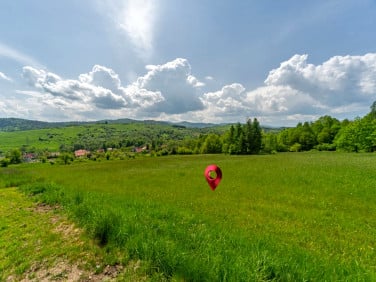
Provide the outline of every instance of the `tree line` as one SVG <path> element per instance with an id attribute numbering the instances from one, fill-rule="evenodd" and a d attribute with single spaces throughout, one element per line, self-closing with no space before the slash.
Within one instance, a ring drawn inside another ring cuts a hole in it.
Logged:
<path id="1" fill-rule="evenodd" d="M 264 134 L 263 141 L 263 151 L 267 152 L 306 151 L 314 149 L 321 151 L 325 150 L 327 151 L 364 152 L 372 152 L 376 151 L 376 100 L 371 107 L 371 111 L 362 118 L 358 117 L 351 121 L 347 119 L 341 121 L 328 115 L 324 116 L 313 122 L 298 123 L 296 127 L 285 129 L 277 133 L 270 133 Z"/>
<path id="2" fill-rule="evenodd" d="M 312 122 L 299 123 L 294 127 L 268 132 L 262 130 L 257 119 L 248 119 L 244 125 L 238 123 L 232 126 L 223 134 L 212 134 L 200 136 L 197 140 L 190 141 L 189 145 L 182 146 L 181 144 L 175 153 L 202 153 L 251 154 L 283 152 L 297 152 L 314 150 L 323 151 L 367 152 L 372 152 L 376 151 L 376 100 L 371 106 L 370 112 L 362 118 L 358 117 L 351 121 L 347 119 L 341 121 L 328 115 L 323 116 Z"/>
<path id="3" fill-rule="evenodd" d="M 194 134 L 188 134 L 184 128 L 173 129 L 169 131 L 159 129 L 152 131 L 152 136 L 145 131 L 139 132 L 135 129 L 128 134 L 133 133 L 133 140 L 128 139 L 122 142 L 115 141 L 112 130 L 104 128 L 102 135 L 94 135 L 91 130 L 84 134 L 78 134 L 77 138 L 80 142 L 73 146 L 64 144 L 59 148 L 65 159 L 77 149 L 91 149 L 102 148 L 101 153 L 89 154 L 93 159 L 102 158 L 110 159 L 127 157 L 134 146 L 142 146 L 146 149 L 141 153 L 157 156 L 176 154 L 216 154 L 221 153 L 242 155 L 251 154 L 285 152 L 296 152 L 313 150 L 326 151 L 369 152 L 376 152 L 376 100 L 371 106 L 371 111 L 362 118 L 358 117 L 351 121 L 346 119 L 342 121 L 327 115 L 321 117 L 313 122 L 299 123 L 294 127 L 267 132 L 262 129 L 257 118 L 247 119 L 244 124 L 238 123 L 231 125 L 224 130 L 216 130 Z M 22 159 L 23 150 L 16 149 L 7 153 L 0 161 L 1 166 L 20 163 Z M 115 150 L 106 151 L 110 147 Z M 89 134 L 93 138 L 86 138 Z"/>

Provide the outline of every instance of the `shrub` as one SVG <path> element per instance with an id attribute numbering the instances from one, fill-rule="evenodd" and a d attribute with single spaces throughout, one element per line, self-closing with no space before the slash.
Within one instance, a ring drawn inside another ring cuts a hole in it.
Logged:
<path id="1" fill-rule="evenodd" d="M 300 152 L 302 149 L 302 145 L 298 143 L 296 143 L 290 147 L 289 151 L 292 152 Z"/>
<path id="2" fill-rule="evenodd" d="M 3 158 L 0 162 L 0 166 L 2 167 L 6 167 L 10 164 L 10 160 L 7 158 Z"/>
<path id="3" fill-rule="evenodd" d="M 317 145 L 314 147 L 319 151 L 335 151 L 336 149 L 336 145 L 334 144 L 325 143 Z"/>

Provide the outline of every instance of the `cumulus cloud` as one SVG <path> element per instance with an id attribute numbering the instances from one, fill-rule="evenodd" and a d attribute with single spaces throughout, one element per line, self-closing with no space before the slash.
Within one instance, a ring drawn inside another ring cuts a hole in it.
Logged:
<path id="1" fill-rule="evenodd" d="M 308 55 L 296 55 L 287 61 L 281 63 L 280 67 L 271 71 L 264 83 L 269 86 L 288 85 L 292 88 L 305 93 L 325 104 L 332 107 L 363 101 L 368 101 L 376 92 L 376 80 L 374 79 L 376 75 L 376 54 L 367 54 L 363 56 L 336 56 L 331 58 L 322 64 L 317 66 L 307 63 Z"/>
<path id="2" fill-rule="evenodd" d="M 224 86 L 221 90 L 214 92 L 205 93 L 201 99 L 206 108 L 209 112 L 216 113 L 219 117 L 228 116 L 238 116 L 246 113 L 249 109 L 249 105 L 246 104 L 246 95 L 245 88 L 241 84 L 235 83 L 233 84 Z"/>
<path id="3" fill-rule="evenodd" d="M 92 104 L 96 107 L 102 109 L 118 109 L 136 107 L 146 107 L 163 100 L 163 96 L 159 93 L 137 88 L 132 85 L 125 87 L 122 86 L 118 75 L 112 70 L 103 66 L 95 65 L 91 72 L 79 75 L 79 78 L 75 80 L 69 79 L 64 79 L 53 73 L 27 66 L 23 68 L 23 77 L 33 86 L 50 94 L 54 97 L 59 97 L 69 101 L 78 101 L 85 104 Z"/>
<path id="4" fill-rule="evenodd" d="M 141 119 L 147 118 L 215 122 L 230 122 L 243 121 L 248 117 L 258 117 L 262 122 L 277 125 L 291 125 L 295 122 L 315 119 L 322 115 L 328 114 L 339 117 L 345 114 L 351 114 L 349 118 L 366 113 L 376 96 L 376 54 L 367 54 L 363 56 L 336 56 L 318 65 L 308 63 L 308 55 L 295 55 L 281 63 L 279 67 L 270 71 L 262 86 L 254 89 L 247 89 L 240 83 L 229 84 L 216 91 L 204 92 L 206 85 L 198 78 L 193 75 L 189 62 L 185 59 L 179 58 L 161 65 L 148 65 L 144 75 L 140 76 L 128 85 L 123 85 L 119 76 L 114 70 L 97 64 L 89 72 L 79 75 L 77 79 L 65 79 L 54 73 L 28 66 L 23 68 L 23 76 L 34 89 L 30 91 L 18 91 L 20 95 L 28 96 L 28 103 L 38 105 L 28 110 L 50 115 L 61 112 L 61 116 L 67 115 L 68 119 L 90 119 L 127 117 Z M 10 105 L 3 106 L 3 111 L 12 109 Z M 211 79 L 203 78 L 208 84 Z"/>
<path id="5" fill-rule="evenodd" d="M 204 84 L 191 74 L 191 68 L 187 60 L 180 58 L 162 65 L 150 65 L 146 67 L 147 71 L 145 75 L 141 76 L 129 85 L 123 86 L 118 74 L 111 69 L 100 65 L 95 65 L 90 72 L 78 75 L 78 79 L 64 79 L 58 75 L 48 71 L 27 66 L 23 67 L 23 77 L 31 86 L 40 91 L 44 96 L 43 102 L 46 106 L 57 105 L 62 109 L 70 105 L 74 104 L 77 110 L 87 115 L 90 110 L 98 109 L 115 113 L 122 114 L 137 116 L 157 116 L 162 113 L 176 114 L 203 109 L 203 105 L 199 97 L 199 90 Z M 35 92 L 22 93 L 36 97 Z"/>
<path id="6" fill-rule="evenodd" d="M 144 76 L 138 78 L 135 84 L 137 88 L 144 89 L 155 92 L 160 92 L 163 96 L 164 100 L 154 105 L 150 110 L 157 112 L 163 112 L 169 114 L 173 114 L 182 113 L 190 111 L 195 111 L 203 109 L 203 104 L 199 97 L 200 93 L 199 88 L 205 85 L 192 75 L 191 74 L 191 67 L 186 59 L 178 58 L 175 60 L 162 65 L 148 65 L 147 67 L 148 73 Z"/>
<path id="7" fill-rule="evenodd" d="M 210 109 L 207 114 L 220 120 L 224 118 L 230 118 L 235 121 L 250 116 L 256 116 L 271 122 L 287 122 L 301 118 L 312 119 L 324 114 L 332 114 L 337 115 L 367 109 L 376 97 L 376 54 L 367 54 L 363 56 L 335 56 L 319 65 L 309 64 L 307 55 L 295 55 L 288 60 L 281 63 L 279 67 L 270 71 L 262 86 L 253 90 L 246 91 L 240 84 L 227 85 L 217 92 L 203 94 L 202 100 L 206 109 Z"/>
<path id="8" fill-rule="evenodd" d="M 322 106 L 306 94 L 296 90 L 288 86 L 264 86 L 251 91 L 247 91 L 244 86 L 238 83 L 224 86 L 220 91 L 205 93 L 201 99 L 205 106 L 205 116 L 210 116 L 211 122 L 242 121 L 249 117 L 258 117 L 264 118 L 272 117 L 280 119 L 283 116 L 288 116 L 297 113 L 305 113 L 306 115 L 316 113 Z"/>

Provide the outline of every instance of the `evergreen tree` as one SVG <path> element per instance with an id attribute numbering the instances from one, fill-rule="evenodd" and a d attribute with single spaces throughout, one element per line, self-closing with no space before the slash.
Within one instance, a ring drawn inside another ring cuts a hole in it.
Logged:
<path id="1" fill-rule="evenodd" d="M 231 125 L 229 132 L 229 134 L 228 139 L 229 143 L 233 143 L 234 142 L 235 134 L 235 129 L 233 125 Z"/>
<path id="2" fill-rule="evenodd" d="M 246 123 L 242 126 L 239 122 L 235 126 L 231 126 L 229 131 L 224 139 L 223 146 L 223 152 L 227 152 L 231 154 L 257 154 L 260 152 L 262 144 L 262 131 L 259 123 L 256 117 L 254 120 L 248 119 Z"/>
<path id="3" fill-rule="evenodd" d="M 235 127 L 235 136 L 233 144 L 230 149 L 231 149 L 231 154 L 240 154 L 244 153 L 245 150 L 246 152 L 244 133 L 242 127 L 242 125 L 238 122 Z"/>
<path id="4" fill-rule="evenodd" d="M 253 154 L 257 154 L 260 152 L 262 143 L 262 132 L 261 127 L 257 119 L 255 118 L 254 118 L 252 126 L 252 130 L 253 138 L 252 145 L 250 149 L 251 153 Z"/>
<path id="5" fill-rule="evenodd" d="M 244 129 L 243 129 L 245 137 L 245 153 L 250 154 L 252 153 L 252 150 L 254 146 L 254 136 L 253 127 L 251 119 L 248 119 L 245 125 L 244 124 Z"/>
<path id="6" fill-rule="evenodd" d="M 370 109 L 371 107 L 371 112 L 368 114 L 371 119 L 376 119 L 376 101 L 374 101 L 371 106 Z"/>
<path id="7" fill-rule="evenodd" d="M 243 131 L 241 131 L 240 134 L 238 141 L 237 139 L 236 150 L 237 154 L 245 154 L 247 153 L 247 149 L 246 138 L 244 135 Z"/>

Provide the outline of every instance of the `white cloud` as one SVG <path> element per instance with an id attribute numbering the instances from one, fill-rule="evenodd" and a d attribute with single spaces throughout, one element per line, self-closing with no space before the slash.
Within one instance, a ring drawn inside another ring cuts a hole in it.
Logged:
<path id="1" fill-rule="evenodd" d="M 241 84 L 235 83 L 233 84 L 224 86 L 221 90 L 204 94 L 202 100 L 205 106 L 205 116 L 210 116 L 211 122 L 242 121 L 249 117 L 256 117 L 269 120 L 273 117 L 280 120 L 282 117 L 292 115 L 299 113 L 312 114 L 322 110 L 323 106 L 306 94 L 293 89 L 288 86 L 264 86 L 248 92 Z"/>
<path id="2" fill-rule="evenodd" d="M 117 109 L 133 107 L 141 107 L 145 104 L 150 104 L 150 101 L 155 102 L 163 100 L 158 93 L 150 93 L 146 91 L 139 91 L 136 96 L 133 87 L 125 88 L 121 86 L 121 82 L 118 76 L 113 70 L 101 66 L 95 65 L 90 73 L 81 74 L 77 80 L 68 79 L 64 80 L 57 75 L 43 70 L 39 70 L 28 66 L 23 68 L 23 77 L 28 80 L 29 84 L 57 98 L 63 99 L 70 102 L 77 101 L 86 105 L 91 104 L 97 108 L 102 109 Z"/>
<path id="3" fill-rule="evenodd" d="M 199 98 L 200 94 L 199 87 L 205 85 L 192 75 L 191 74 L 191 67 L 186 59 L 178 58 L 175 60 L 162 65 L 148 65 L 147 67 L 148 73 L 144 76 L 138 78 L 135 84 L 138 88 L 156 92 L 160 92 L 163 96 L 164 100 L 154 105 L 151 110 L 157 113 L 164 112 L 168 114 L 176 114 L 191 111 L 195 111 L 203 109 L 203 104 Z"/>
<path id="4" fill-rule="evenodd" d="M 13 80 L 2 72 L 0 72 L 0 79 L 7 80 L 7 81 L 11 81 Z"/>
<path id="5" fill-rule="evenodd" d="M 28 81 L 29 85 L 40 91 L 40 95 L 44 95 L 42 99 L 32 91 L 18 91 L 18 93 L 32 96 L 34 100 L 39 99 L 47 106 L 55 105 L 61 111 L 75 104 L 76 111 L 82 113 L 84 120 L 90 111 L 98 110 L 116 115 L 121 115 L 125 114 L 130 117 L 154 117 L 164 112 L 168 114 L 176 114 L 203 109 L 203 105 L 199 97 L 199 90 L 204 84 L 191 74 L 191 67 L 186 59 L 177 59 L 162 65 L 153 65 L 147 66 L 147 73 L 129 85 L 123 86 L 119 77 L 112 69 L 99 65 L 95 65 L 90 72 L 79 75 L 78 79 L 63 79 L 58 75 L 42 69 L 38 69 L 28 66 L 23 67 L 23 77 Z"/>
<path id="6" fill-rule="evenodd" d="M 240 84 L 227 85 L 218 91 L 204 94 L 202 100 L 205 106 L 205 116 L 211 120 L 224 121 L 243 120 L 249 116 L 255 116 L 266 122 L 275 123 L 279 125 L 293 122 L 299 119 L 308 120 L 317 118 L 321 115 L 328 114 L 339 116 L 345 113 L 354 113 L 366 110 L 376 97 L 376 54 L 367 54 L 363 56 L 334 56 L 320 65 L 307 64 L 308 55 L 295 55 L 288 60 L 281 63 L 280 67 L 270 71 L 269 75 L 265 80 L 264 86 L 248 91 Z"/>
<path id="7" fill-rule="evenodd" d="M 288 86 L 296 90 L 309 95 L 314 99 L 325 105 L 332 107 L 337 107 L 351 103 L 368 102 L 373 98 L 376 93 L 376 58 L 376 54 L 367 54 L 363 56 L 336 56 L 331 58 L 322 64 L 317 66 L 307 63 L 308 55 L 295 55 L 287 61 L 281 63 L 280 67 L 271 71 L 264 83 L 268 86 Z"/>
<path id="8" fill-rule="evenodd" d="M 0 57 L 4 57 L 15 61 L 21 64 L 25 65 L 29 65 L 42 68 L 44 66 L 35 59 L 23 53 L 0 42 Z"/>
<path id="9" fill-rule="evenodd" d="M 87 73 L 79 75 L 77 79 L 63 79 L 58 75 L 44 70 L 31 67 L 24 67 L 23 75 L 34 89 L 18 91 L 17 94 L 24 97 L 17 102 L 15 97 L 11 104 L 2 105 L 2 112 L 11 111 L 51 117 L 54 113 L 62 119 L 78 120 L 127 117 L 139 119 L 152 118 L 158 119 L 200 121 L 217 123 L 243 121 L 248 117 L 256 117 L 265 123 L 277 125 L 295 125 L 296 122 L 315 119 L 322 115 L 327 114 L 343 118 L 347 114 L 349 118 L 365 114 L 376 96 L 376 54 L 367 54 L 363 56 L 335 56 L 319 65 L 309 64 L 307 55 L 295 55 L 281 64 L 278 68 L 271 70 L 263 85 L 255 89 L 246 89 L 242 84 L 236 83 L 223 86 L 220 90 L 204 93 L 203 89 L 205 84 L 193 75 L 189 62 L 185 59 L 179 58 L 161 65 L 146 65 L 146 73 L 127 85 L 123 85 L 119 76 L 114 70 L 97 64 Z M 24 110 L 21 109 L 27 101 L 28 108 Z M 17 110 L 14 105 L 18 105 Z"/>

